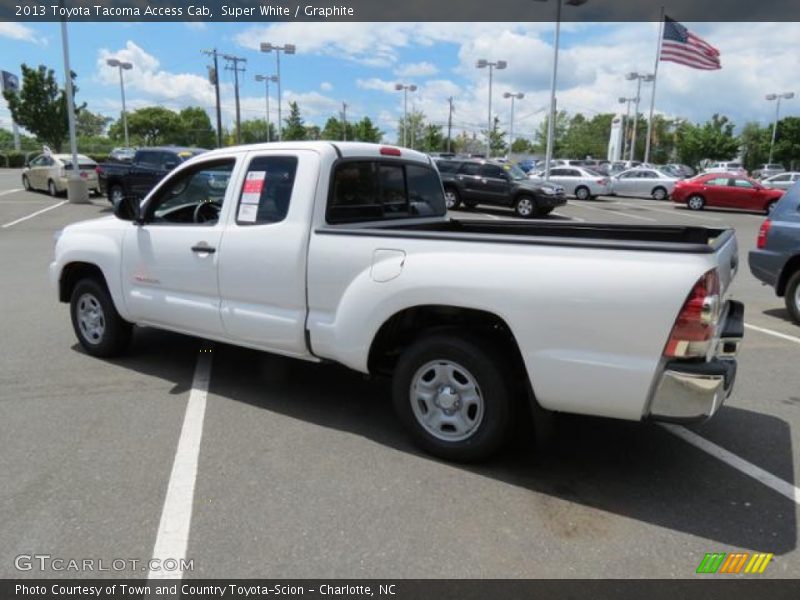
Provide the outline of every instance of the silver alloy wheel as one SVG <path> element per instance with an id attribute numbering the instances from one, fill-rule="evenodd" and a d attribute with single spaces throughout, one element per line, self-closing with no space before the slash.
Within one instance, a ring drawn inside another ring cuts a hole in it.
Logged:
<path id="1" fill-rule="evenodd" d="M 800 313 L 800 285 L 798 285 L 795 290 L 794 296 L 794 300 L 795 308 L 798 313 Z"/>
<path id="2" fill-rule="evenodd" d="M 23 176 L 22 178 L 24 189 L 27 191 L 31 191 L 31 186 L 29 180 L 27 176 Z"/>
<path id="3" fill-rule="evenodd" d="M 704 202 L 702 197 L 696 195 L 689 198 L 688 203 L 689 208 L 695 210 L 699 210 L 703 208 Z"/>
<path id="4" fill-rule="evenodd" d="M 455 206 L 457 198 L 455 192 L 449 189 L 444 192 L 447 209 L 451 209 Z"/>
<path id="5" fill-rule="evenodd" d="M 484 400 L 480 389 L 475 378 L 467 369 L 452 361 L 443 359 L 428 362 L 417 370 L 411 381 L 409 396 L 414 416 L 423 429 L 438 440 L 456 442 L 464 440 L 472 436 L 481 424 L 484 416 Z"/>
<path id="6" fill-rule="evenodd" d="M 575 194 L 577 199 L 583 200 L 587 200 L 589 198 L 590 194 L 588 189 L 584 187 L 581 187 L 576 190 Z"/>
<path id="7" fill-rule="evenodd" d="M 652 195 L 655 200 L 663 200 L 667 197 L 666 191 L 662 188 L 657 188 L 653 193 Z"/>
<path id="8" fill-rule="evenodd" d="M 521 216 L 526 217 L 532 214 L 534 209 L 533 204 L 529 198 L 525 197 L 520 199 L 517 203 L 516 208 L 516 212 Z"/>
<path id="9" fill-rule="evenodd" d="M 58 194 L 57 193 L 54 182 L 52 180 L 48 182 L 48 191 L 49 195 L 54 197 Z"/>
<path id="10" fill-rule="evenodd" d="M 113 186 L 110 191 L 110 200 L 113 205 L 116 206 L 122 201 L 123 197 L 123 190 L 118 186 Z"/>
<path id="11" fill-rule="evenodd" d="M 102 342 L 106 323 L 103 309 L 98 299 L 93 294 L 85 293 L 79 297 L 76 306 L 77 319 L 82 336 L 89 344 L 96 345 Z"/>

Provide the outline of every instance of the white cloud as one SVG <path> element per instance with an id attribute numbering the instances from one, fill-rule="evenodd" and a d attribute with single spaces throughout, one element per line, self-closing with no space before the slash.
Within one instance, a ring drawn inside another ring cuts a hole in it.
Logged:
<path id="1" fill-rule="evenodd" d="M 399 66 L 394 72 L 398 77 L 425 77 L 434 75 L 438 73 L 438 68 L 430 62 L 424 61 L 423 62 L 413 63 L 407 63 Z"/>
<path id="2" fill-rule="evenodd" d="M 395 82 L 383 80 L 379 78 L 369 78 L 367 79 L 356 79 L 356 86 L 361 89 L 368 90 L 374 90 L 386 92 L 395 92 Z"/>
<path id="3" fill-rule="evenodd" d="M 324 81 L 320 83 L 320 89 L 327 92 L 332 91 L 334 86 L 329 82 L 325 81 Z"/>
<path id="4" fill-rule="evenodd" d="M 16 22 L 0 22 L 0 37 L 4 37 L 19 41 L 29 42 L 40 45 L 46 45 L 46 39 L 38 36 L 36 34 L 31 28 Z"/>

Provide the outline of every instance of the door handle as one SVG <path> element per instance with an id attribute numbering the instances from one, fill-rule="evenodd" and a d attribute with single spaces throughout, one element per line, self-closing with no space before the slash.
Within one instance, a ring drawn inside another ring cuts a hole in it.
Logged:
<path id="1" fill-rule="evenodd" d="M 216 249 L 206 244 L 201 243 L 191 247 L 191 250 L 196 253 L 201 253 L 212 254 L 216 252 Z"/>

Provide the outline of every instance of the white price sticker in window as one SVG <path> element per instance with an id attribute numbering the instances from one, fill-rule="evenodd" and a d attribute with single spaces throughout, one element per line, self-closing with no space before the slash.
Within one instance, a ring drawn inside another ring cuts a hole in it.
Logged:
<path id="1" fill-rule="evenodd" d="M 244 203 L 239 206 L 237 220 L 241 222 L 252 223 L 256 222 L 257 218 L 258 204 L 244 204 Z"/>

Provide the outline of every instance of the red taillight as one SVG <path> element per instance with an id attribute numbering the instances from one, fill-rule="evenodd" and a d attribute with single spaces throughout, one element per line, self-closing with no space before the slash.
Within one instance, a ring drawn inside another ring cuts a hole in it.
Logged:
<path id="1" fill-rule="evenodd" d="M 388 156 L 401 156 L 401 151 L 399 148 L 391 147 L 386 147 L 384 146 L 380 148 L 380 154 Z"/>
<path id="2" fill-rule="evenodd" d="M 709 348 L 709 343 L 713 337 L 719 316 L 720 308 L 720 282 L 717 270 L 711 270 L 698 280 L 694 286 L 677 317 L 665 350 L 664 355 L 670 358 L 685 358 L 705 356 Z"/>
<path id="3" fill-rule="evenodd" d="M 766 246 L 768 234 L 771 226 L 771 219 L 766 219 L 761 225 L 757 237 L 757 249 L 764 249 Z"/>

